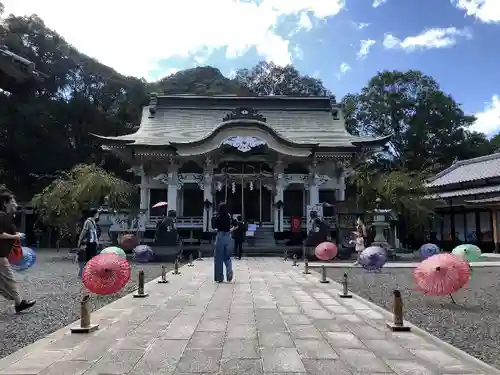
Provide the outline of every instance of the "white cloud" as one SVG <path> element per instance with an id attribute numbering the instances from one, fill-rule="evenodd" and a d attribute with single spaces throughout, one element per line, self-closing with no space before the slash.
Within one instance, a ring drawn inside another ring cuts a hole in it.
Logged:
<path id="1" fill-rule="evenodd" d="M 354 26 L 359 30 L 362 30 L 370 26 L 372 24 L 368 23 L 358 22 L 353 22 Z"/>
<path id="2" fill-rule="evenodd" d="M 303 50 L 297 45 L 295 45 L 292 49 L 293 53 L 292 54 L 295 59 L 302 60 L 304 56 Z"/>
<path id="3" fill-rule="evenodd" d="M 299 25 L 300 29 L 303 29 L 307 31 L 310 31 L 312 28 L 313 27 L 312 22 L 309 16 L 306 12 L 302 12 L 301 15 L 299 22 Z"/>
<path id="4" fill-rule="evenodd" d="M 472 125 L 471 129 L 477 131 L 482 132 L 488 135 L 493 135 L 500 130 L 500 95 L 493 95 L 490 103 L 486 103 L 485 109 L 480 112 L 475 114 L 476 118 L 477 118 L 476 122 Z"/>
<path id="5" fill-rule="evenodd" d="M 360 43 L 360 49 L 357 54 L 357 58 L 359 59 L 363 59 L 366 58 L 367 54 L 368 54 L 370 49 L 376 42 L 377 41 L 369 39 L 367 40 L 361 40 Z"/>
<path id="6" fill-rule="evenodd" d="M 347 62 L 342 62 L 339 68 L 339 73 L 337 74 L 337 78 L 339 79 L 346 73 L 351 70 L 351 66 L 346 63 Z"/>
<path id="7" fill-rule="evenodd" d="M 458 8 L 465 11 L 467 15 L 475 17 L 483 22 L 488 23 L 495 23 L 500 22 L 500 1 L 496 0 L 451 0 L 452 4 L 453 4 Z"/>
<path id="8" fill-rule="evenodd" d="M 386 49 L 402 49 L 408 51 L 413 51 L 419 49 L 424 49 L 445 48 L 453 46 L 457 43 L 459 38 L 465 38 L 469 39 L 473 37 L 468 29 L 458 29 L 454 27 L 450 27 L 446 28 L 436 28 L 425 30 L 420 35 L 406 37 L 403 41 L 391 34 L 386 34 L 384 38 L 383 44 Z"/>
<path id="9" fill-rule="evenodd" d="M 374 0 L 372 6 L 374 8 L 376 8 L 380 6 L 381 5 L 382 5 L 388 1 L 389 0 Z"/>
<path id="10" fill-rule="evenodd" d="M 36 13 L 44 20 L 47 26 L 55 30 L 82 52 L 97 59 L 124 74 L 147 77 L 153 66 L 160 60 L 175 56 L 185 57 L 195 55 L 199 50 L 210 51 L 227 46 L 227 58 L 240 56 L 254 46 L 259 55 L 266 59 L 282 65 L 290 63 L 291 53 L 288 39 L 277 34 L 276 29 L 277 23 L 285 16 L 292 16 L 307 26 L 303 13 L 309 18 L 323 19 L 336 15 L 344 6 L 345 0 L 260 0 L 257 5 L 254 1 L 219 0 L 215 1 L 197 0 L 168 1 L 146 0 L 139 3 L 131 1 L 118 4 L 113 1 L 89 0 L 76 10 L 74 3 L 66 0 L 3 0 L 7 13 L 19 15 Z"/>

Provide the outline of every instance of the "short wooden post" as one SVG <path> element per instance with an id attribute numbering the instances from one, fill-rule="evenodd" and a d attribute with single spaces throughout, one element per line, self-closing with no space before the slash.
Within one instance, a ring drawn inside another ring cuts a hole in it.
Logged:
<path id="1" fill-rule="evenodd" d="M 194 266 L 193 259 L 193 254 L 191 253 L 190 252 L 189 259 L 188 267 L 192 267 Z"/>
<path id="2" fill-rule="evenodd" d="M 297 255 L 295 253 L 293 256 L 293 262 L 292 266 L 294 267 L 298 267 L 297 259 Z"/>
<path id="3" fill-rule="evenodd" d="M 82 298 L 80 308 L 81 314 L 80 321 L 80 325 L 70 328 L 71 333 L 90 333 L 97 330 L 100 326 L 97 324 L 91 324 L 91 314 L 90 301 L 90 297 L 91 296 L 87 295 Z"/>
<path id="4" fill-rule="evenodd" d="M 353 295 L 349 294 L 348 285 L 348 277 L 347 273 L 345 273 L 343 274 L 342 287 L 342 292 L 338 294 L 340 298 L 352 298 L 352 296 Z"/>
<path id="5" fill-rule="evenodd" d="M 394 299 L 393 304 L 393 322 L 387 322 L 387 326 L 393 331 L 398 332 L 407 332 L 411 330 L 411 327 L 404 325 L 403 307 L 403 303 L 401 293 L 399 290 L 394 290 L 393 295 Z"/>
<path id="6" fill-rule="evenodd" d="M 164 284 L 170 282 L 167 280 L 166 273 L 166 269 L 165 265 L 162 265 L 161 270 L 161 279 L 157 281 L 159 282 L 157 283 Z"/>
<path id="7" fill-rule="evenodd" d="M 310 270 L 309 272 L 309 267 L 308 260 L 309 259 L 305 258 L 304 263 L 304 269 L 303 274 L 311 274 Z"/>
<path id="8" fill-rule="evenodd" d="M 288 250 L 284 250 L 284 261 L 287 261 L 288 259 Z"/>
<path id="9" fill-rule="evenodd" d="M 326 276 L 326 267 L 323 265 L 321 268 L 321 278 L 320 283 L 329 283 L 329 281 Z"/>
<path id="10" fill-rule="evenodd" d="M 132 296 L 135 298 L 144 298 L 148 296 L 148 294 L 144 292 L 144 282 L 145 284 L 144 275 L 144 271 L 142 270 L 141 269 L 138 273 L 138 288 L 137 292 Z"/>

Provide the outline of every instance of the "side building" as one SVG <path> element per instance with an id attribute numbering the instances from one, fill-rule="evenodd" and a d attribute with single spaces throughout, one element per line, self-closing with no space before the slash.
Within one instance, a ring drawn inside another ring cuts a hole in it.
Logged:
<path id="1" fill-rule="evenodd" d="M 427 187 L 431 193 L 429 198 L 437 201 L 437 207 L 436 211 L 438 215 L 432 227 L 431 237 L 446 250 L 450 250 L 459 244 L 466 243 L 476 244 L 485 252 L 500 251 L 499 229 L 500 215 L 500 152 L 490 155 L 456 162 L 427 181 Z"/>

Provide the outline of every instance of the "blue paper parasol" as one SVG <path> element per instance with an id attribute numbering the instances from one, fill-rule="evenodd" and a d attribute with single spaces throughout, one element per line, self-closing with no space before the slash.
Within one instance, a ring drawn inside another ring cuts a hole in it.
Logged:
<path id="1" fill-rule="evenodd" d="M 141 263 L 146 263 L 150 261 L 154 258 L 154 253 L 150 246 L 144 245 L 139 245 L 135 247 L 133 251 L 134 255 L 134 260 Z"/>
<path id="2" fill-rule="evenodd" d="M 26 247 L 22 247 L 23 256 L 21 260 L 15 263 L 11 264 L 12 269 L 18 272 L 23 271 L 29 268 L 35 264 L 36 260 L 36 253 L 30 248 Z"/>
<path id="3" fill-rule="evenodd" d="M 382 247 L 376 246 L 371 246 L 362 251 L 359 257 L 359 264 L 365 269 L 371 271 L 379 270 L 383 267 L 387 260 L 386 251 Z"/>
<path id="4" fill-rule="evenodd" d="M 426 259 L 441 252 L 439 247 L 435 244 L 431 243 L 428 243 L 423 245 L 419 248 L 419 252 L 424 260 L 425 259 Z"/>

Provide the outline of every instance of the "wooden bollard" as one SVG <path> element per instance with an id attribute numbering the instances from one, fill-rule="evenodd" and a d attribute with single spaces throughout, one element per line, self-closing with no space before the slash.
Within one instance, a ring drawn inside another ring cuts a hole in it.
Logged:
<path id="1" fill-rule="evenodd" d="M 293 262 L 292 266 L 294 267 L 298 267 L 297 259 L 297 255 L 295 253 L 293 256 Z"/>
<path id="2" fill-rule="evenodd" d="M 90 299 L 89 295 L 83 297 L 80 303 L 81 304 L 80 308 L 81 314 L 80 321 L 80 325 L 70 328 L 71 333 L 91 333 L 99 328 L 99 324 L 91 324 L 91 316 Z"/>
<path id="3" fill-rule="evenodd" d="M 166 268 L 163 264 L 162 266 L 161 271 L 161 279 L 157 281 L 159 282 L 157 283 L 164 284 L 170 282 L 167 280 L 166 273 Z"/>
<path id="4" fill-rule="evenodd" d="M 302 259 L 305 261 L 307 257 L 306 254 L 306 247 L 303 243 L 302 248 Z"/>
<path id="5" fill-rule="evenodd" d="M 190 252 L 189 259 L 188 267 L 192 267 L 194 266 L 193 259 L 193 254 L 191 253 Z"/>
<path id="6" fill-rule="evenodd" d="M 200 249 L 198 249 L 198 256 L 196 260 L 199 261 L 203 261 L 203 256 L 202 258 L 203 253 L 202 255 L 202 250 Z"/>
<path id="7" fill-rule="evenodd" d="M 411 331 L 411 327 L 404 324 L 403 309 L 403 303 L 401 293 L 399 290 L 394 290 L 393 295 L 394 299 L 393 306 L 393 322 L 387 322 L 387 326 L 393 331 L 398 332 L 407 332 Z"/>
<path id="8" fill-rule="evenodd" d="M 288 259 L 288 251 L 286 250 L 284 250 L 284 261 L 287 261 Z"/>
<path id="9" fill-rule="evenodd" d="M 171 273 L 175 275 L 180 275 L 179 268 L 179 259 L 177 258 L 174 263 L 174 271 Z"/>
<path id="10" fill-rule="evenodd" d="M 352 296 L 353 295 L 349 294 L 348 285 L 348 277 L 347 273 L 345 273 L 343 274 L 342 287 L 342 292 L 339 293 L 339 297 L 342 298 L 352 298 Z"/>
<path id="11" fill-rule="evenodd" d="M 306 257 L 304 260 L 304 269 L 303 274 L 311 274 L 310 270 L 309 272 L 309 267 L 308 260 Z"/>
<path id="12" fill-rule="evenodd" d="M 329 283 L 329 281 L 326 276 L 326 267 L 323 265 L 321 268 L 321 278 L 320 283 Z"/>
<path id="13" fill-rule="evenodd" d="M 135 298 L 144 298 L 148 296 L 148 294 L 144 292 L 144 281 L 145 283 L 144 276 L 144 271 L 142 270 L 141 269 L 138 273 L 138 288 L 137 292 L 132 296 Z"/>

